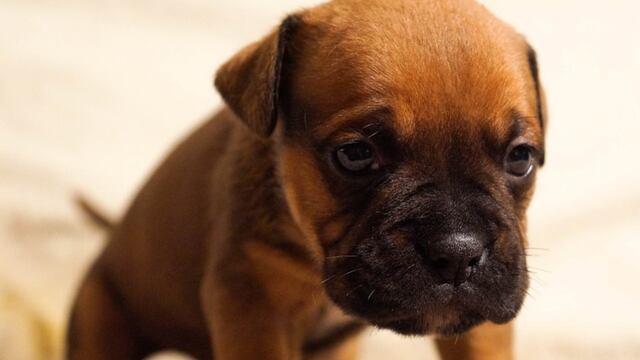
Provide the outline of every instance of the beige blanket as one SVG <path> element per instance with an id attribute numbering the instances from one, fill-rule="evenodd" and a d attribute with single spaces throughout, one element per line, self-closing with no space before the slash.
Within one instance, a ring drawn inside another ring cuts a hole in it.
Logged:
<path id="1" fill-rule="evenodd" d="M 137 187 L 169 146 L 221 103 L 210 84 L 215 67 L 243 44 L 262 35 L 287 12 L 309 4 L 304 0 L 138 0 L 85 1 L 81 0 L 3 0 L 0 4 L 0 360 L 59 358 L 69 300 L 85 268 L 101 247 L 101 232 L 87 224 L 72 204 L 73 193 L 82 190 L 114 216 L 118 216 Z M 531 262 L 534 275 L 531 294 L 518 321 L 518 353 L 522 359 L 640 359 L 640 223 L 640 31 L 637 1 L 520 0 L 485 0 L 488 7 L 526 34 L 537 49 L 550 104 L 548 163 L 541 173 L 537 194 L 530 213 Z M 369 330 L 364 344 L 363 359 L 425 359 L 434 353 L 425 340 L 402 338 L 385 331 Z"/>

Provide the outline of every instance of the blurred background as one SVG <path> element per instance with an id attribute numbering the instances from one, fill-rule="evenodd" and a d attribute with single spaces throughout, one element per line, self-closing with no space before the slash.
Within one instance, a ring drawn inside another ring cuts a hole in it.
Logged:
<path id="1" fill-rule="evenodd" d="M 174 143 L 221 104 L 212 86 L 212 75 L 218 65 L 246 43 L 260 38 L 288 12 L 317 3 L 309 0 L 1 0 L 0 5 L 0 360 L 59 359 L 68 307 L 81 275 L 102 246 L 103 234 L 87 222 L 71 201 L 77 191 L 88 195 L 111 216 L 118 217 L 149 172 Z M 640 359 L 640 150 L 640 33 L 638 1 L 540 0 L 483 0 L 490 10 L 525 34 L 537 50 L 550 110 L 546 166 L 542 169 L 529 217 L 533 287 L 517 322 L 517 351 L 520 359 Z M 362 359 L 434 359 L 432 344 L 421 339 L 402 338 L 386 331 L 367 330 Z"/>

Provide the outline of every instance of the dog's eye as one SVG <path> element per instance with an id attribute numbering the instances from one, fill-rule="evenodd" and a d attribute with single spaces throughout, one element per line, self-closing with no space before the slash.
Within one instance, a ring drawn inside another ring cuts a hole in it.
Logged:
<path id="1" fill-rule="evenodd" d="M 526 145 L 519 145 L 512 148 L 505 160 L 505 167 L 507 172 L 515 176 L 522 177 L 526 176 L 532 171 L 533 167 L 533 157 L 532 152 L 530 147 Z"/>
<path id="2" fill-rule="evenodd" d="M 340 167 L 346 171 L 353 173 L 363 173 L 369 170 L 375 170 L 379 167 L 375 160 L 374 151 L 372 146 L 364 142 L 356 142 L 352 143 L 344 144 L 337 148 L 335 154 L 335 158 Z"/>

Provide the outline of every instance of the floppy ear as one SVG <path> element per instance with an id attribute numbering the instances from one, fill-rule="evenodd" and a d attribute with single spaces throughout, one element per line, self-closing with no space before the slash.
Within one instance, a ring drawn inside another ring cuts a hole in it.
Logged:
<path id="1" fill-rule="evenodd" d="M 545 94 L 542 86 L 539 80 L 539 72 L 536 53 L 534 49 L 527 43 L 527 55 L 530 72 L 533 79 L 534 87 L 535 87 L 537 116 L 543 135 L 545 134 L 547 122 L 547 107 Z M 540 162 L 543 166 L 545 158 L 545 152 L 543 147 L 542 151 L 542 156 Z M 544 147 L 544 138 L 543 140 L 543 145 Z"/>
<path id="2" fill-rule="evenodd" d="M 224 100 L 231 109 L 250 129 L 263 136 L 269 136 L 274 130 L 278 116 L 279 95 L 283 62 L 287 52 L 287 46 L 293 32 L 301 21 L 298 16 L 293 15 L 286 18 L 278 29 L 259 42 L 249 45 L 234 56 L 219 68 L 215 77 L 215 85 Z"/>

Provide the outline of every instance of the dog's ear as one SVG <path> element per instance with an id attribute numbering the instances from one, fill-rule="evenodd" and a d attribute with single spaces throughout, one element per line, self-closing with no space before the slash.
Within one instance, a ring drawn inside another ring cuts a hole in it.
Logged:
<path id="1" fill-rule="evenodd" d="M 278 116 L 279 97 L 282 71 L 282 66 L 285 59 L 292 34 L 302 21 L 298 15 L 291 15 L 284 20 L 278 29 L 259 42 L 249 45 L 234 56 L 219 68 L 215 77 L 215 85 L 224 100 L 235 114 L 252 130 L 262 136 L 269 136 L 274 130 Z"/>
<path id="2" fill-rule="evenodd" d="M 545 134 L 547 125 L 547 107 L 545 93 L 539 79 L 539 71 L 536 53 L 534 49 L 527 43 L 527 57 L 531 76 L 532 76 L 535 89 L 536 99 L 536 110 L 538 119 L 543 135 Z M 543 143 L 542 155 L 539 163 L 543 166 L 545 158 L 544 138 Z"/>

